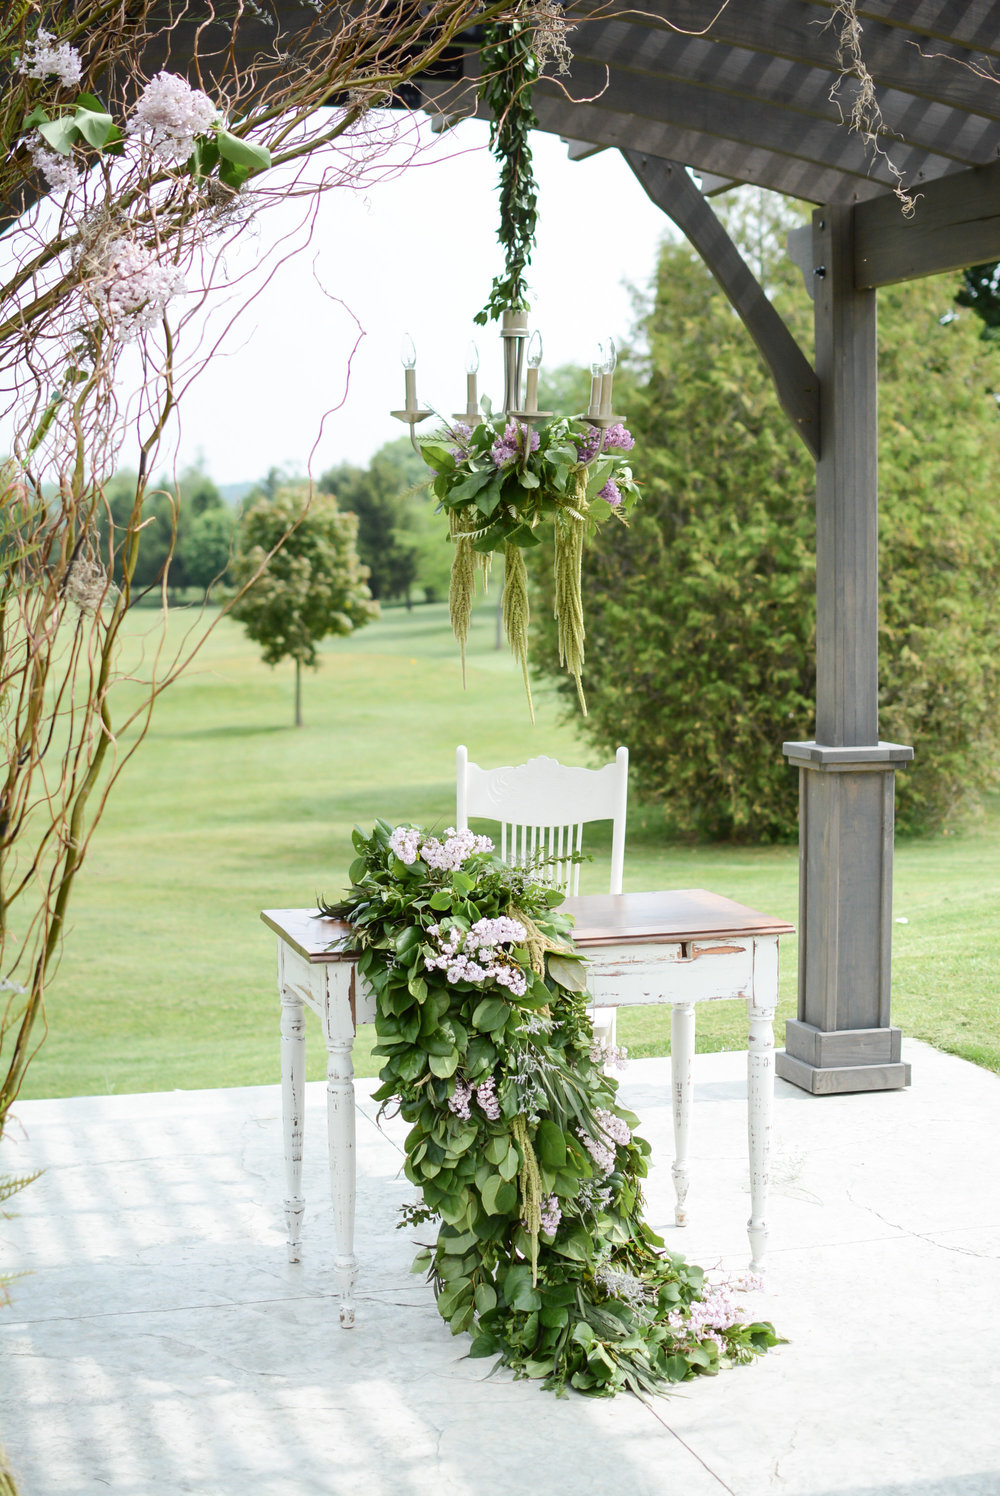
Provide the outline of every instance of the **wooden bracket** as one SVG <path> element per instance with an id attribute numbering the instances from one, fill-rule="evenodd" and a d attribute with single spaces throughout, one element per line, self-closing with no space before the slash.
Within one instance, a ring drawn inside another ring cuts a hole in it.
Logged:
<path id="1" fill-rule="evenodd" d="M 771 373 L 782 406 L 812 457 L 820 458 L 819 380 L 807 358 L 683 165 L 634 150 L 622 150 L 622 154 L 652 201 L 676 223 L 705 261 L 742 320 Z"/>

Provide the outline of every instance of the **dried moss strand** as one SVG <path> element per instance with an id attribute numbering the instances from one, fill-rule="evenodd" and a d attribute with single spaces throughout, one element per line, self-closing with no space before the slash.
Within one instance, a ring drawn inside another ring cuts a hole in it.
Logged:
<path id="1" fill-rule="evenodd" d="M 455 553 L 451 567 L 449 594 L 449 615 L 452 628 L 460 647 L 463 690 L 466 688 L 466 647 L 471 617 L 476 570 L 476 556 L 469 536 L 463 532 L 457 513 L 452 511 L 450 517 L 451 537 L 455 544 Z"/>
<path id="2" fill-rule="evenodd" d="M 519 1177 L 519 1187 L 522 1210 L 522 1219 L 527 1229 L 531 1243 L 532 1284 L 537 1286 L 538 1248 L 538 1239 L 541 1228 L 542 1183 L 538 1164 L 528 1132 L 526 1117 L 522 1114 L 513 1119 L 511 1132 L 521 1151 L 523 1161 Z"/>
<path id="3" fill-rule="evenodd" d="M 505 573 L 502 597 L 502 618 L 505 634 L 512 653 L 521 665 L 530 718 L 533 726 L 535 719 L 528 672 L 528 628 L 530 616 L 526 569 L 521 549 L 515 544 L 508 542 L 505 546 Z"/>
<path id="4" fill-rule="evenodd" d="M 560 663 L 574 679 L 582 712 L 588 714 L 581 680 L 584 657 L 585 632 L 582 597 L 582 564 L 585 522 L 563 511 L 557 517 L 555 527 L 554 564 L 553 577 L 554 615 L 556 620 Z M 585 497 L 581 494 L 576 496 L 576 506 L 582 509 L 585 505 Z"/>

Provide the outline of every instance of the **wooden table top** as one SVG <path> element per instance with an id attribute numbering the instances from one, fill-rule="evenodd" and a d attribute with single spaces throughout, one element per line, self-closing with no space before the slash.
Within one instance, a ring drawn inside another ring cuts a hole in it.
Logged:
<path id="1" fill-rule="evenodd" d="M 574 940 L 580 950 L 620 944 L 650 944 L 709 938 L 793 934 L 795 926 L 703 889 L 688 889 L 609 895 L 587 895 L 567 899 L 558 907 L 575 919 Z M 262 910 L 261 920 L 306 960 L 313 963 L 356 959 L 356 954 L 328 949 L 332 943 L 348 934 L 351 926 L 342 921 L 319 916 L 314 909 Z"/>

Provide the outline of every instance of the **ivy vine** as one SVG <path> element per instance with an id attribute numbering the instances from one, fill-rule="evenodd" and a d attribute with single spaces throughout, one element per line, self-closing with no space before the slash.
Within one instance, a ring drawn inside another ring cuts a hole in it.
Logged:
<path id="1" fill-rule="evenodd" d="M 500 166 L 499 185 L 500 226 L 497 237 L 504 250 L 504 273 L 494 278 L 489 298 L 474 320 L 479 326 L 500 319 L 503 310 L 528 310 L 525 277 L 535 242 L 537 222 L 537 192 L 528 133 L 539 124 L 531 105 L 531 89 L 540 72 L 533 45 L 534 30 L 520 21 L 488 25 L 482 55 L 484 73 L 479 96 L 488 105 L 491 117 L 490 150 Z"/>

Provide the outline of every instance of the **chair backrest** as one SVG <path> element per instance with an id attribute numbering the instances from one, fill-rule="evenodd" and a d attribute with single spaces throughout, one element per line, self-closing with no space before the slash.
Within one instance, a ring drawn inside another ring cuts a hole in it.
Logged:
<path id="1" fill-rule="evenodd" d="M 578 893 L 580 866 L 565 859 L 582 848 L 584 823 L 612 819 L 613 831 L 609 893 L 622 892 L 625 838 L 628 765 L 628 748 L 618 747 L 615 761 L 597 770 L 565 766 L 548 757 L 536 757 L 521 765 L 486 770 L 469 761 L 466 747 L 457 747 L 457 829 L 466 829 L 471 815 L 501 822 L 500 856 L 515 864 L 538 854 L 556 859 L 555 863 L 539 872 L 539 877 L 570 895 Z"/>

